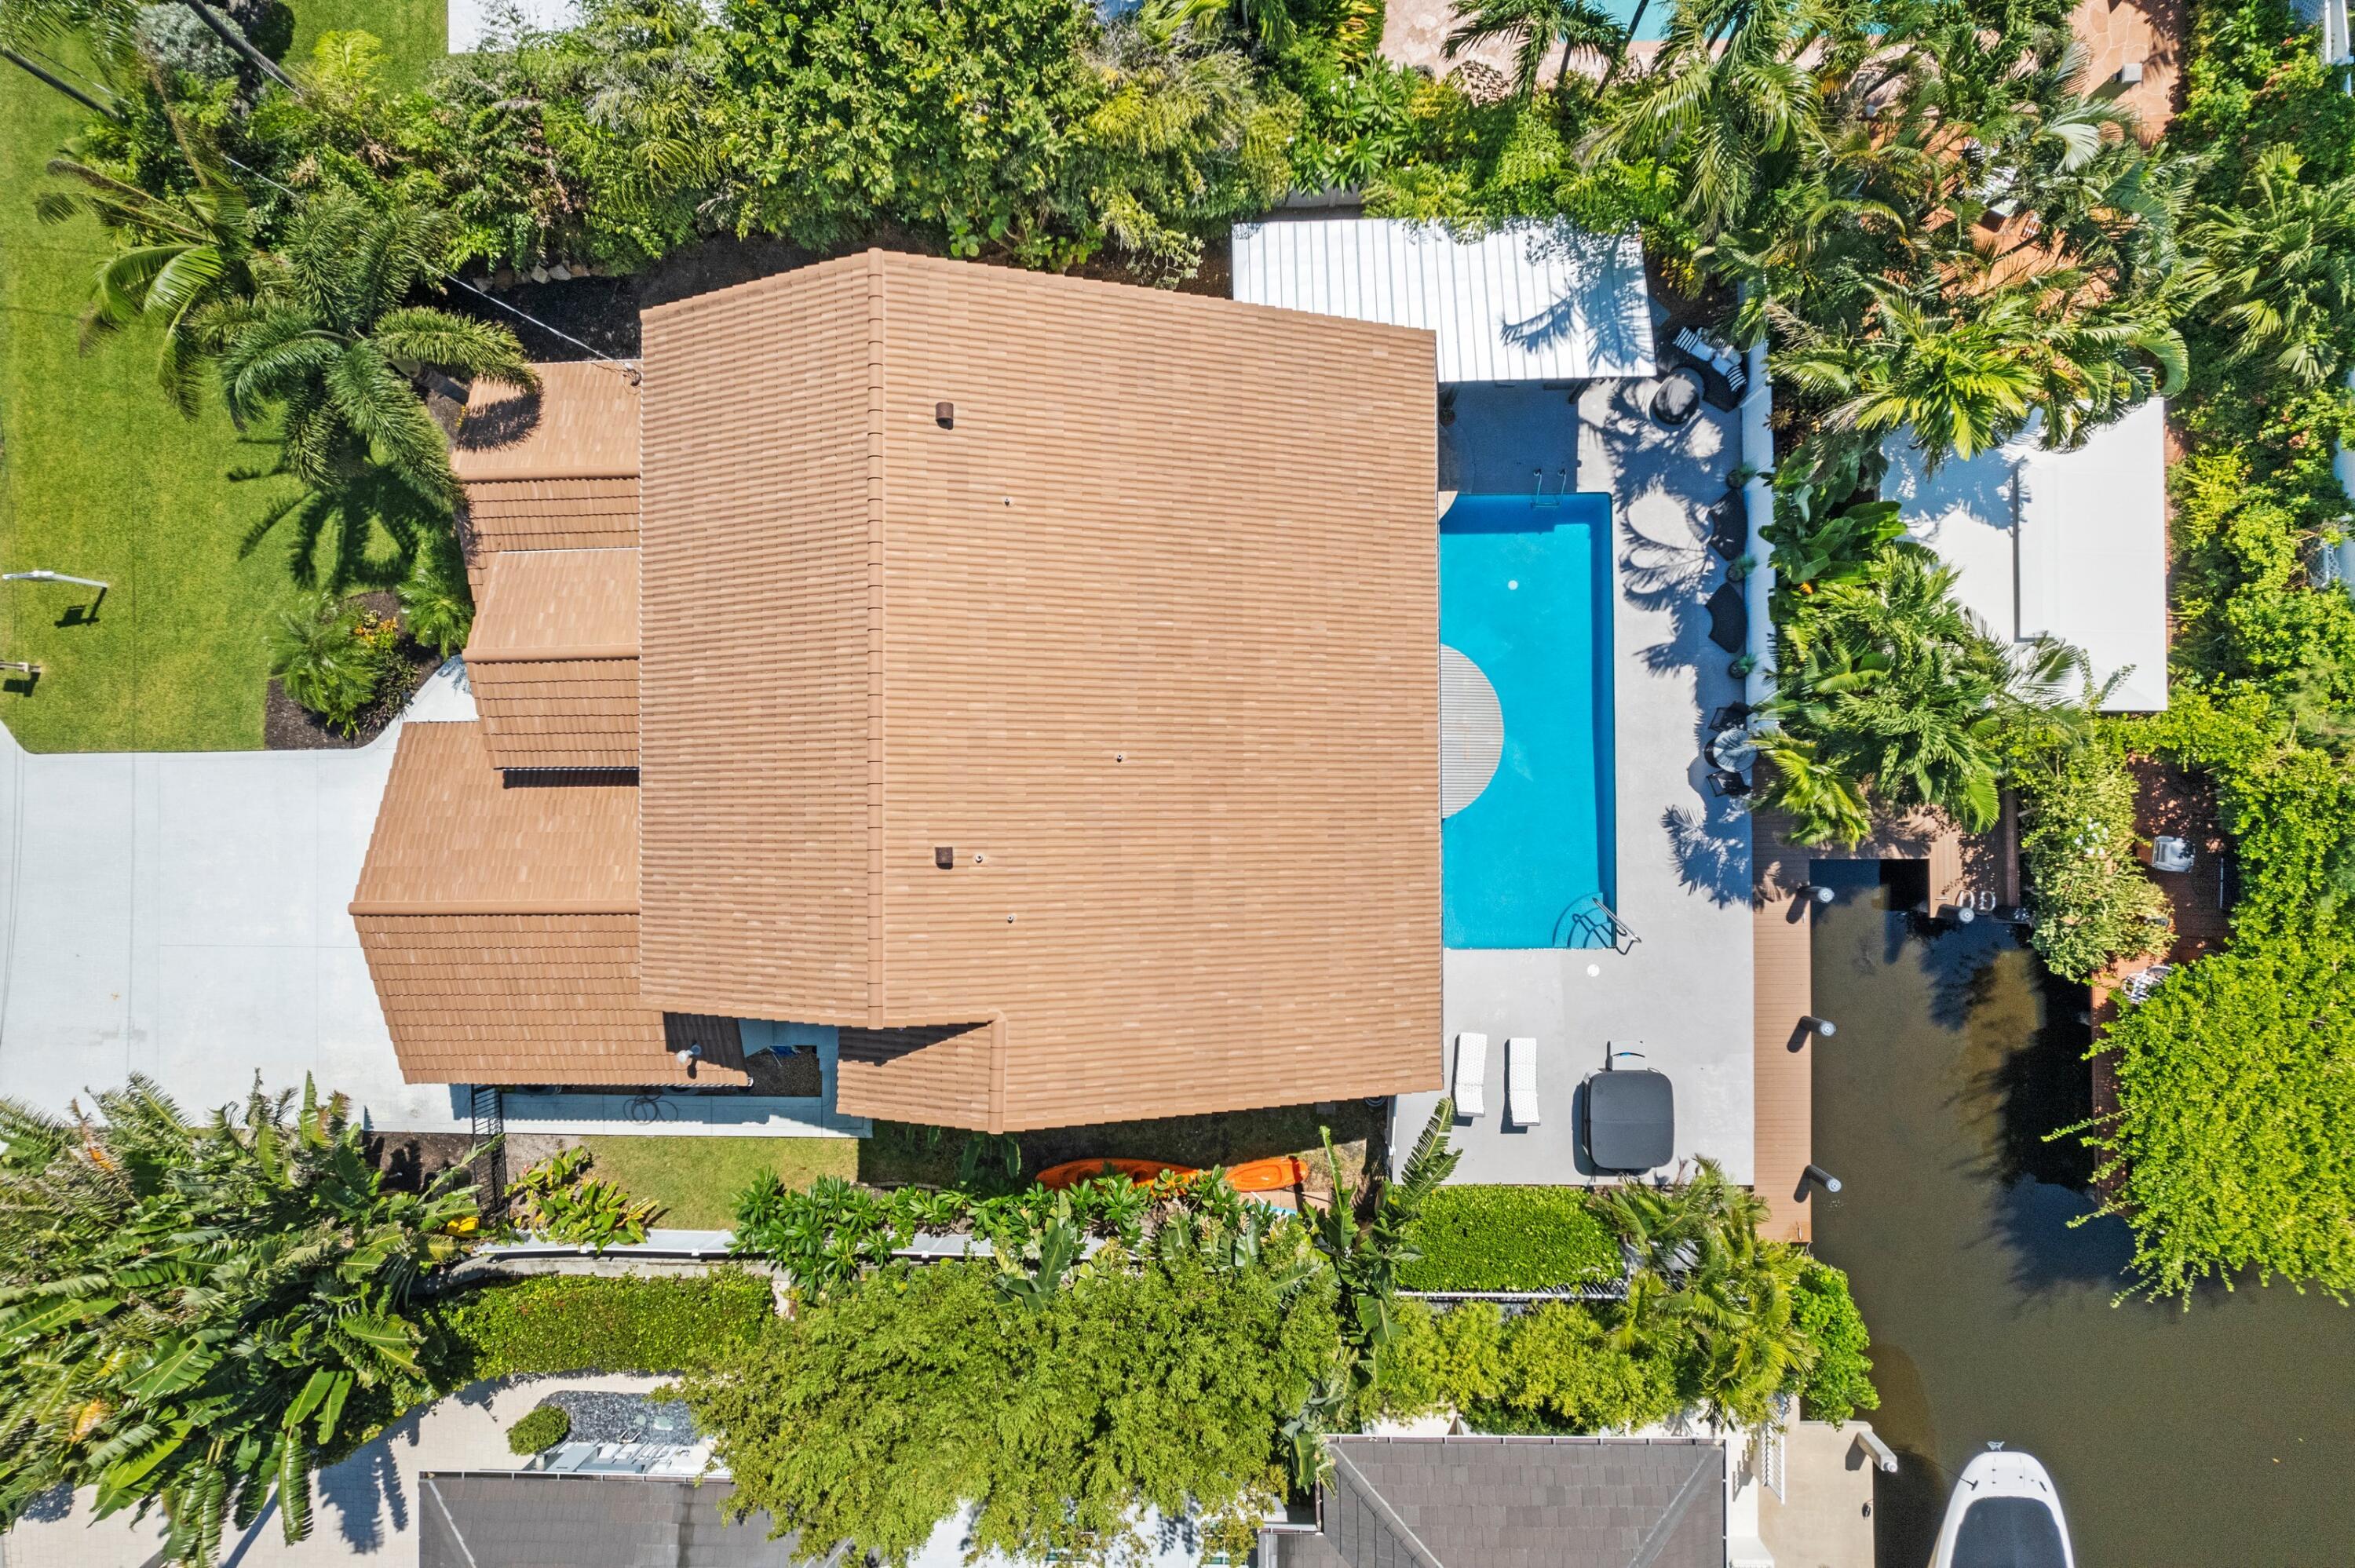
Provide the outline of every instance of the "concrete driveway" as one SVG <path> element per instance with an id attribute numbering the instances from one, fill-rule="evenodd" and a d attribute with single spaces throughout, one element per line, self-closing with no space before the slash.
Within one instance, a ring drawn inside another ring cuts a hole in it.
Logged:
<path id="1" fill-rule="evenodd" d="M 144 1072 L 193 1112 L 242 1097 L 258 1067 L 269 1087 L 299 1086 L 305 1073 L 350 1095 L 374 1125 L 418 1131 L 464 1129 L 466 1120 L 449 1086 L 403 1085 L 346 906 L 357 883 L 402 722 L 474 716 L 462 666 L 454 659 L 429 681 L 401 718 L 366 747 L 316 752 L 28 754 L 0 730 L 0 1093 L 60 1112 L 75 1096 Z"/>

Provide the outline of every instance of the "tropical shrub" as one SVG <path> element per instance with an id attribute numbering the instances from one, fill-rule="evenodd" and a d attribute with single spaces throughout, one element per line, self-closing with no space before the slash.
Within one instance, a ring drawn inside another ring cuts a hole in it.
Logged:
<path id="1" fill-rule="evenodd" d="M 571 1428 L 570 1416 L 562 1406 L 544 1403 L 525 1414 L 508 1430 L 507 1440 L 510 1452 L 519 1456 L 531 1456 L 559 1445 L 569 1437 Z"/>
<path id="2" fill-rule="evenodd" d="M 16 1102 L 0 1102 L 0 1529 L 55 1486 L 94 1487 L 97 1514 L 162 1510 L 170 1561 L 210 1565 L 227 1531 L 247 1529 L 274 1502 L 289 1542 L 308 1535 L 313 1469 L 423 1390 L 425 1336 L 405 1313 L 411 1291 L 429 1272 L 461 1256 L 476 1206 L 459 1169 L 416 1194 L 386 1190 L 343 1097 L 254 1094 L 193 1123 L 151 1083 L 134 1076 L 123 1089 L 97 1096 L 91 1113 L 63 1122 Z"/>
<path id="3" fill-rule="evenodd" d="M 1408 1289 L 1433 1291 L 1533 1291 L 1618 1278 L 1621 1262 L 1617 1243 L 1582 1189 L 1562 1187 L 1458 1185 L 1444 1187 L 1430 1195 L 1410 1234 L 1418 1257 L 1401 1266 L 1398 1281 Z"/>
<path id="4" fill-rule="evenodd" d="M 1808 1260 L 1794 1246 L 1760 1238 L 1766 1208 L 1753 1192 L 1727 1181 L 1714 1162 L 1703 1160 L 1688 1181 L 1665 1188 L 1628 1182 L 1610 1189 L 1605 1211 L 1633 1259 L 1626 1299 L 1614 1326 L 1615 1344 L 1651 1351 L 1676 1364 L 1678 1400 L 1730 1425 L 1754 1425 L 1770 1418 L 1776 1399 L 1798 1392 L 1820 1351 L 1798 1315 L 1799 1280 Z"/>
<path id="5" fill-rule="evenodd" d="M 2355 1111 L 2355 949 L 2340 931 L 2315 931 L 2241 941 L 2183 969 L 2107 1028 L 2102 1045 L 2114 1054 L 2119 1107 L 2115 1120 L 2090 1125 L 2086 1139 L 2102 1155 L 2103 1213 L 2121 1215 L 2135 1234 L 2134 1266 L 2147 1294 L 2189 1298 L 2195 1285 L 2215 1278 L 2229 1287 L 2243 1275 L 2315 1284 L 2342 1298 L 2355 1287 L 2355 1150 L 2343 1133 Z"/>
<path id="6" fill-rule="evenodd" d="M 399 590 L 402 625 L 410 639 L 446 659 L 463 650 L 471 630 L 474 609 L 462 566 L 442 558 L 454 550 L 420 551 L 419 559 Z"/>
<path id="7" fill-rule="evenodd" d="M 1805 1417 L 1840 1425 L 1858 1412 L 1879 1408 L 1880 1397 L 1870 1382 L 1870 1335 L 1853 1299 L 1845 1272 L 1811 1258 L 1801 1270 L 1797 1282 L 1797 1322 L 1816 1346 L 1816 1358 L 1799 1390 Z"/>
<path id="8" fill-rule="evenodd" d="M 773 1299 L 766 1278 L 726 1267 L 698 1277 L 607 1277 L 549 1275 L 481 1286 L 432 1301 L 420 1313 L 430 1335 L 434 1386 L 446 1391 L 483 1379 L 591 1371 L 661 1373 L 707 1371 L 756 1340 L 773 1317 Z"/>
<path id="9" fill-rule="evenodd" d="M 269 625 L 266 639 L 270 669 L 291 699 L 350 736 L 360 715 L 375 702 L 392 664 L 398 630 L 356 603 L 324 590 L 313 590 L 280 610 Z"/>
<path id="10" fill-rule="evenodd" d="M 2020 844 L 2033 921 L 2029 940 L 2052 971 L 2069 980 L 2086 981 L 2114 958 L 2164 950 L 2170 931 L 2169 905 L 2136 858 L 2136 789 L 2115 729 L 2087 732 L 2057 744 L 2030 744 L 2021 747 L 2009 771 L 2022 807 Z"/>
<path id="11" fill-rule="evenodd" d="M 837 1291 L 712 1372 L 685 1379 L 679 1388 L 735 1478 L 733 1510 L 766 1510 L 779 1534 L 796 1531 L 806 1548 L 902 1560 L 964 1503 L 974 1507 L 967 1550 L 1029 1558 L 1066 1551 L 1100 1558 L 1134 1542 L 1141 1507 L 1199 1524 L 1208 1549 L 1241 1552 L 1284 1491 L 1278 1431 L 1331 1373 L 1339 1341 L 1330 1277 L 1321 1272 L 1292 1279 L 1263 1266 L 1224 1266 L 1192 1253 L 1133 1260 L 1110 1248 L 1033 1307 L 1008 1304 L 986 1266 L 956 1263 L 892 1266 Z"/>
<path id="12" fill-rule="evenodd" d="M 660 1205 L 649 1200 L 636 1200 L 617 1185 L 588 1174 L 592 1158 L 587 1147 L 572 1146 L 539 1161 L 506 1190 L 509 1205 L 504 1226 L 511 1234 L 561 1243 L 583 1245 L 601 1251 L 607 1245 L 638 1244 L 645 1240 L 647 1225 L 661 1213 Z"/>

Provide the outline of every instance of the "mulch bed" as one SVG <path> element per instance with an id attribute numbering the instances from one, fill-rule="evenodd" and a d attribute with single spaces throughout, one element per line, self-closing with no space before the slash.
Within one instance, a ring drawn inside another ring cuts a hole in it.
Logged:
<path id="1" fill-rule="evenodd" d="M 273 677 L 267 683 L 264 716 L 264 747 L 271 750 L 351 748 L 366 745 L 383 732 L 443 661 L 440 655 L 403 636 L 396 647 L 402 661 L 402 673 L 388 683 L 374 704 L 361 714 L 350 736 L 299 705 L 285 694 L 280 682 Z M 371 612 L 389 619 L 398 615 L 398 598 L 389 591 L 358 595 L 358 602 Z"/>

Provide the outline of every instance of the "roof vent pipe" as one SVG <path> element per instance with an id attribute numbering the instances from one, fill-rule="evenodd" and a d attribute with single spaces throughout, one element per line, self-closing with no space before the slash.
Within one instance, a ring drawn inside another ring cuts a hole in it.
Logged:
<path id="1" fill-rule="evenodd" d="M 947 401 L 936 402 L 934 412 L 935 422 L 943 429 L 954 429 L 954 403 Z"/>

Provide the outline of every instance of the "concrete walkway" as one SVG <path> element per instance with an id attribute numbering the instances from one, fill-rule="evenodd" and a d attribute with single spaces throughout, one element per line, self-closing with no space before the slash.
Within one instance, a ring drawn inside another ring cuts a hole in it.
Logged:
<path id="1" fill-rule="evenodd" d="M 190 1113 L 242 1097 L 259 1068 L 269 1087 L 299 1086 L 305 1073 L 350 1095 L 373 1125 L 411 1130 L 464 1130 L 467 1118 L 450 1086 L 403 1084 L 347 909 L 402 725 L 411 719 L 472 719 L 474 703 L 454 660 L 429 681 L 400 720 L 368 745 L 349 750 L 216 753 L 28 754 L 0 730 L 0 1093 L 59 1112 L 85 1089 L 117 1086 L 133 1071 L 151 1075 Z"/>

